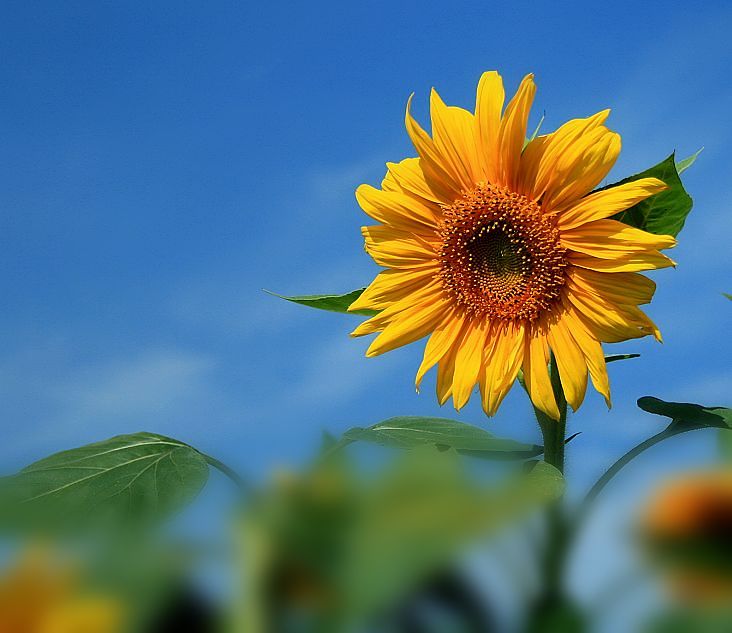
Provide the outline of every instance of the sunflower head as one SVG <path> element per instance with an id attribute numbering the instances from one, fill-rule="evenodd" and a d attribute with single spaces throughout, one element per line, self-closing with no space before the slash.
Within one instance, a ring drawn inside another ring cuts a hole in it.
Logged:
<path id="1" fill-rule="evenodd" d="M 661 338 L 657 328 L 637 306 L 650 302 L 656 285 L 638 272 L 674 265 L 660 250 L 675 245 L 674 237 L 654 235 L 608 218 L 667 188 L 660 179 L 646 178 L 593 192 L 614 164 L 620 150 L 620 137 L 605 127 L 608 110 L 587 118 L 571 120 L 554 132 L 525 142 L 527 122 L 535 91 L 533 76 L 529 74 L 504 109 L 504 85 L 497 72 L 486 72 L 478 85 L 475 113 L 445 105 L 435 90 L 431 91 L 431 136 L 411 116 L 408 102 L 405 124 L 418 156 L 390 164 L 380 189 L 363 184 L 356 193 L 361 208 L 378 223 L 363 228 L 367 253 L 384 269 L 349 309 L 380 312 L 354 330 L 354 336 L 379 333 L 366 353 L 370 357 L 429 336 L 416 380 L 417 388 L 427 370 L 437 365 L 437 396 L 441 404 L 452 398 L 457 410 L 466 404 L 476 384 L 480 386 L 484 411 L 493 416 L 521 370 L 534 405 L 555 420 L 560 416 L 547 368 L 552 353 L 555 357 L 566 399 L 575 411 L 582 403 L 589 377 L 610 406 L 610 392 L 601 344 L 652 335 Z"/>

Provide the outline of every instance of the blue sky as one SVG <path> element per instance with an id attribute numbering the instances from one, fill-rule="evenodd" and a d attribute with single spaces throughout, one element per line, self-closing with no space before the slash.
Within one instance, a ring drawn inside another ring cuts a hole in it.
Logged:
<path id="1" fill-rule="evenodd" d="M 365 221 L 352 194 L 358 183 L 379 183 L 386 163 L 413 154 L 402 125 L 406 97 L 415 90 L 415 112 L 424 122 L 429 88 L 435 85 L 447 102 L 472 107 L 476 82 L 484 69 L 499 69 L 511 91 L 526 72 L 535 72 L 538 88 L 531 125 L 545 112 L 544 130 L 611 106 L 610 126 L 623 135 L 624 150 L 611 178 L 618 179 L 656 163 L 675 149 L 683 157 L 704 146 L 703 154 L 684 179 L 697 204 L 673 254 L 679 268 L 657 273 L 658 295 L 648 310 L 664 332 L 665 345 L 640 340 L 611 347 L 612 351 L 641 352 L 642 358 L 611 367 L 616 407 L 609 413 L 593 393 L 570 429 L 583 432 L 570 449 L 569 471 L 581 489 L 619 452 L 657 429 L 659 422 L 634 409 L 640 395 L 729 405 L 731 304 L 719 294 L 731 290 L 729 234 L 732 229 L 730 162 L 732 87 L 730 83 L 732 10 L 727 3 L 616 2 L 601 9 L 589 3 L 265 3 L 7 2 L 0 27 L 0 257 L 2 293 L 0 364 L 1 465 L 7 471 L 52 451 L 142 428 L 182 438 L 259 478 L 274 465 L 303 462 L 319 442 L 321 428 L 334 432 L 399 414 L 456 415 L 435 405 L 432 378 L 416 396 L 413 385 L 421 344 L 369 361 L 362 356 L 368 342 L 346 337 L 357 318 L 309 311 L 264 295 L 262 287 L 291 294 L 348 290 L 368 283 L 376 268 L 363 252 L 359 228 Z M 528 405 L 516 390 L 493 421 L 485 421 L 476 401 L 458 416 L 504 435 L 535 439 Z M 650 481 L 664 470 L 701 460 L 712 448 L 710 437 L 687 437 L 655 452 L 635 474 Z"/>

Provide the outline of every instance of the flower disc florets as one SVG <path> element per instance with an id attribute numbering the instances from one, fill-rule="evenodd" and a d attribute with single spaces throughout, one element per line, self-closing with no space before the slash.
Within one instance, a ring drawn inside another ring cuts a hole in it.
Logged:
<path id="1" fill-rule="evenodd" d="M 533 321 L 557 300 L 565 283 L 566 252 L 559 242 L 559 232 L 551 218 L 543 214 L 539 204 L 518 193 L 490 184 L 480 184 L 477 188 L 465 194 L 444 210 L 441 228 L 442 245 L 440 250 L 441 270 L 440 274 L 444 288 L 465 310 L 480 317 Z"/>

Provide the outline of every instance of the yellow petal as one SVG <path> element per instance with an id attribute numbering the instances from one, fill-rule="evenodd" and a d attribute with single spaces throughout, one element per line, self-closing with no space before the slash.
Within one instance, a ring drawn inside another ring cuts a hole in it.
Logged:
<path id="1" fill-rule="evenodd" d="M 462 318 L 453 310 L 448 310 L 447 315 L 439 326 L 438 325 L 430 337 L 426 345 L 422 362 L 416 376 L 415 385 L 418 391 L 424 375 L 450 351 L 458 338 L 461 334 L 464 322 Z"/>
<path id="2" fill-rule="evenodd" d="M 583 197 L 593 189 L 605 178 L 616 161 L 621 149 L 620 136 L 601 126 L 583 136 L 567 149 L 558 166 L 557 171 L 562 174 L 562 178 L 556 178 L 546 191 L 542 200 L 542 206 L 548 212 L 561 208 Z"/>
<path id="3" fill-rule="evenodd" d="M 573 411 L 577 411 L 585 396 L 587 385 L 587 367 L 583 353 L 573 338 L 564 316 L 560 315 L 557 319 L 549 324 L 548 335 L 548 342 L 554 354 L 559 372 L 561 384 L 566 398 Z"/>
<path id="4" fill-rule="evenodd" d="M 438 401 L 441 406 L 444 405 L 451 396 L 453 391 L 453 381 L 455 370 L 455 363 L 457 354 L 460 347 L 460 343 L 463 339 L 465 334 L 465 328 L 463 328 L 460 334 L 452 346 L 439 362 L 437 375 L 436 390 Z"/>
<path id="5" fill-rule="evenodd" d="M 524 347 L 526 338 L 524 324 L 509 322 L 496 329 L 494 345 L 487 349 L 484 364 L 484 370 L 481 388 L 483 409 L 488 416 L 493 416 L 513 385 L 516 379 L 524 358 Z"/>
<path id="6" fill-rule="evenodd" d="M 460 182 L 444 163 L 441 155 L 432 140 L 411 115 L 410 110 L 413 93 L 407 103 L 405 118 L 405 125 L 409 136 L 421 160 L 421 166 L 425 174 L 433 181 L 442 183 L 443 187 L 451 192 L 453 200 L 459 196 L 461 191 Z"/>
<path id="7" fill-rule="evenodd" d="M 670 248 L 676 245 L 676 240 L 670 235 L 656 235 L 624 224 L 615 220 L 604 219 L 592 221 L 572 229 L 561 232 L 561 242 L 564 247 L 572 250 L 603 259 L 615 259 L 651 250 L 656 250 Z"/>
<path id="8" fill-rule="evenodd" d="M 348 309 L 349 312 L 364 310 L 382 310 L 431 282 L 439 268 L 404 269 L 391 269 L 380 272 L 372 282 Z"/>
<path id="9" fill-rule="evenodd" d="M 356 197 L 359 204 L 365 213 L 382 224 L 387 224 L 405 230 L 428 234 L 435 232 L 441 213 L 439 207 L 426 201 L 420 201 L 413 197 L 400 192 L 379 190 L 369 185 L 360 185 L 356 191 Z"/>
<path id="10" fill-rule="evenodd" d="M 476 112 L 475 119 L 477 147 L 480 161 L 484 175 L 488 182 L 497 182 L 500 167 L 499 154 L 499 139 L 501 116 L 505 97 L 505 93 L 501 76 L 495 71 L 484 72 L 479 81 L 476 98 Z"/>
<path id="11" fill-rule="evenodd" d="M 560 414 L 553 391 L 548 370 L 549 351 L 545 334 L 537 327 L 533 332 L 527 331 L 527 342 L 524 349 L 523 370 L 526 388 L 535 407 L 536 407 L 552 419 L 559 420 Z"/>
<path id="12" fill-rule="evenodd" d="M 602 125 L 609 113 L 608 109 L 588 118 L 571 120 L 549 135 L 538 137 L 529 143 L 522 154 L 517 191 L 535 200 L 539 200 L 550 187 L 557 187 L 559 183 L 565 182 L 568 172 L 572 166 L 577 144 L 583 137 Z"/>
<path id="13" fill-rule="evenodd" d="M 408 309 L 427 303 L 432 303 L 439 299 L 442 295 L 441 285 L 433 281 L 414 291 L 402 299 L 394 303 L 377 314 L 363 322 L 351 332 L 351 336 L 356 337 L 367 335 L 384 330 L 389 324 L 395 320 L 398 314 Z"/>
<path id="14" fill-rule="evenodd" d="M 443 188 L 440 182 L 429 179 L 422 167 L 422 158 L 408 158 L 396 163 L 387 163 L 388 175 L 398 190 L 405 191 L 437 204 L 449 204 L 452 200 L 449 190 Z"/>
<path id="15" fill-rule="evenodd" d="M 366 357 L 373 357 L 416 341 L 426 336 L 433 331 L 438 324 L 444 317 L 446 310 L 449 305 L 447 301 L 441 297 L 419 304 L 410 306 L 397 314 L 394 318 L 374 340 L 366 352 Z"/>
<path id="16" fill-rule="evenodd" d="M 570 288 L 567 297 L 576 310 L 581 313 L 590 324 L 598 339 L 604 342 L 620 342 L 626 340 L 638 338 L 651 334 L 660 340 L 660 333 L 655 325 L 641 310 L 634 306 L 616 304 L 600 297 L 583 292 L 576 288 Z"/>
<path id="17" fill-rule="evenodd" d="M 612 259 L 604 259 L 577 252 L 568 252 L 567 261 L 572 265 L 600 272 L 614 273 L 621 272 L 636 272 L 655 269 L 660 269 L 675 266 L 675 262 L 658 251 L 650 250 Z"/>
<path id="18" fill-rule="evenodd" d="M 470 112 L 458 107 L 447 107 L 435 89 L 431 89 L 430 106 L 432 122 L 432 129 L 434 144 L 441 156 L 443 164 L 448 164 L 451 172 L 464 190 L 471 190 L 481 179 L 478 162 L 474 134 L 474 117 Z"/>
<path id="19" fill-rule="evenodd" d="M 571 282 L 585 292 L 598 295 L 616 303 L 624 303 L 636 305 L 649 303 L 655 291 L 656 285 L 654 281 L 638 273 L 604 273 L 569 265 L 567 269 L 567 275 Z"/>
<path id="20" fill-rule="evenodd" d="M 552 139 L 552 135 L 542 135 L 535 138 L 528 143 L 524 149 L 521 156 L 519 168 L 519 174 L 516 185 L 516 191 L 521 194 L 529 198 L 533 198 L 536 187 L 536 180 L 538 172 L 541 166 L 545 152 L 549 149 Z"/>
<path id="21" fill-rule="evenodd" d="M 437 259 L 436 245 L 408 232 L 395 231 L 392 227 L 376 226 L 362 227 L 362 231 L 365 241 L 365 249 L 377 264 L 389 268 L 404 269 L 433 267 Z"/>
<path id="22" fill-rule="evenodd" d="M 608 408 L 612 407 L 609 381 L 602 347 L 599 341 L 593 337 L 574 308 L 569 303 L 565 302 L 566 311 L 565 315 L 570 333 L 582 351 L 587 364 L 594 388 L 604 397 Z"/>
<path id="23" fill-rule="evenodd" d="M 607 218 L 629 208 L 655 194 L 668 188 L 664 182 L 656 178 L 644 178 L 590 194 L 558 214 L 558 225 L 562 230 L 570 229 L 592 221 Z"/>
<path id="24" fill-rule="evenodd" d="M 498 184 L 503 185 L 515 190 L 517 186 L 521 154 L 526 138 L 526 131 L 529 113 L 534 97 L 536 89 L 532 74 L 528 74 L 523 79 L 516 94 L 506 107 L 501 123 L 499 135 L 499 153 L 501 165 Z"/>
<path id="25" fill-rule="evenodd" d="M 468 401 L 477 382 L 482 364 L 484 349 L 489 328 L 489 321 L 482 319 L 477 319 L 466 324 L 464 337 L 459 346 L 456 356 L 453 383 L 453 400 L 456 410 L 460 410 Z"/>

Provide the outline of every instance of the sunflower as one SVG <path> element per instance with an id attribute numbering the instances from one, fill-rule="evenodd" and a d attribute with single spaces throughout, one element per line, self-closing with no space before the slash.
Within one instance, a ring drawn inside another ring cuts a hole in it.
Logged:
<path id="1" fill-rule="evenodd" d="M 352 333 L 354 337 L 380 332 L 367 350 L 367 357 L 375 356 L 429 336 L 416 379 L 417 389 L 425 373 L 437 364 L 437 396 L 441 405 L 451 397 L 457 410 L 466 405 L 477 382 L 486 414 L 493 416 L 521 370 L 534 406 L 556 420 L 560 415 L 547 367 L 553 353 L 568 404 L 576 411 L 584 399 L 588 377 L 610 406 L 610 390 L 601 344 L 652 335 L 661 340 L 657 327 L 637 306 L 650 302 L 656 285 L 638 272 L 675 265 L 659 250 L 675 246 L 674 237 L 651 234 L 608 218 L 667 188 L 657 178 L 645 178 L 593 192 L 612 167 L 620 151 L 620 136 L 604 127 L 609 109 L 588 118 L 571 120 L 552 133 L 526 141 L 527 120 L 535 92 L 534 75 L 527 75 L 504 110 L 504 85 L 498 72 L 484 72 L 478 86 L 475 113 L 445 104 L 434 89 L 430 99 L 432 137 L 411 117 L 409 97 L 405 123 L 418 157 L 387 164 L 388 171 L 380 189 L 362 184 L 355 193 L 361 208 L 379 224 L 363 228 L 366 250 L 383 270 L 349 309 L 379 311 Z"/>

